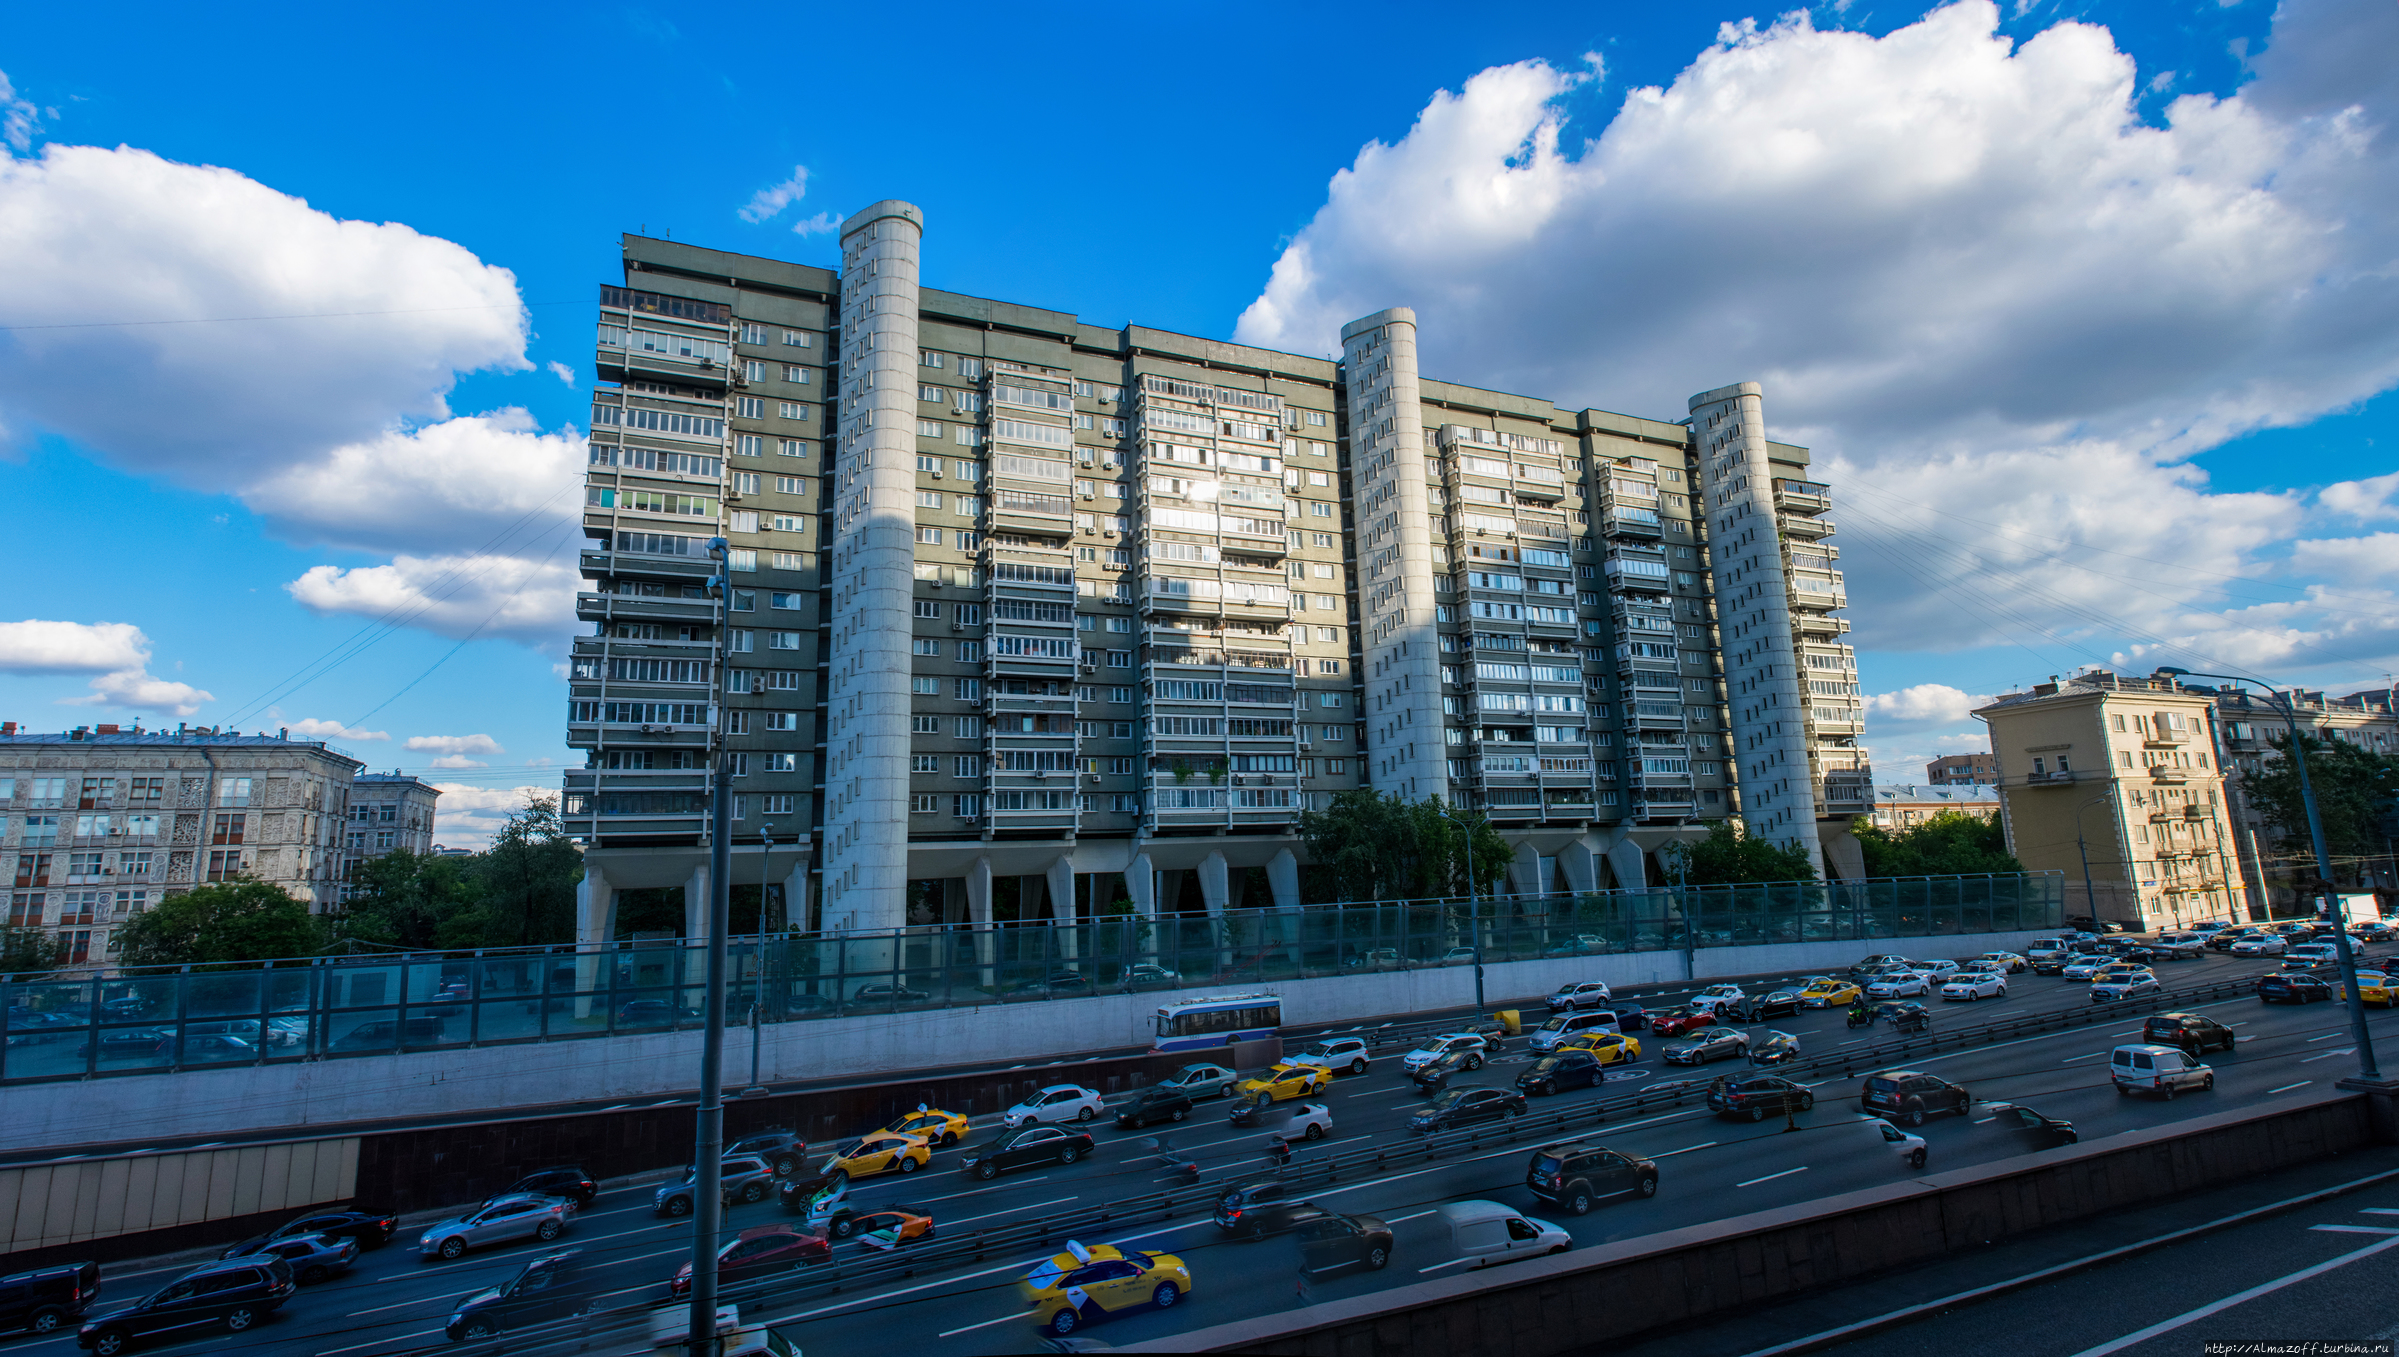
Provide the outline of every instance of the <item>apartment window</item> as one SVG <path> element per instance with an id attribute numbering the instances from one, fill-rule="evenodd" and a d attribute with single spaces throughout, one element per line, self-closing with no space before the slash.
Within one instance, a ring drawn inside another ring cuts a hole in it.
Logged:
<path id="1" fill-rule="evenodd" d="M 918 527 L 916 531 L 916 540 L 922 544 L 936 546 L 941 545 L 944 539 L 943 530 L 936 527 Z"/>
<path id="2" fill-rule="evenodd" d="M 977 426 L 966 424 L 953 425 L 953 436 L 956 443 L 964 446 L 978 447 L 983 445 L 983 431 Z"/>
<path id="3" fill-rule="evenodd" d="M 729 775 L 733 777 L 746 777 L 748 773 L 748 752 L 730 752 L 726 756 Z"/>
<path id="4" fill-rule="evenodd" d="M 982 395 L 978 392 L 960 390 L 953 392 L 953 410 L 959 414 L 978 413 L 982 410 Z"/>
<path id="5" fill-rule="evenodd" d="M 1318 694 L 1318 705 L 1323 708 L 1340 708 L 1346 705 L 1346 695 L 1339 693 L 1327 692 Z"/>
<path id="6" fill-rule="evenodd" d="M 728 634 L 728 652 L 733 653 L 749 653 L 754 651 L 755 632 L 744 629 L 731 629 Z"/>
<path id="7" fill-rule="evenodd" d="M 945 390 L 942 386 L 927 384 L 920 384 L 919 393 L 920 402 L 940 404 L 945 402 Z"/>
<path id="8" fill-rule="evenodd" d="M 765 755 L 765 771 L 771 773 L 796 773 L 798 769 L 798 754 L 789 752 L 782 753 L 769 753 Z"/>
<path id="9" fill-rule="evenodd" d="M 1305 412 L 1305 421 L 1308 426 L 1315 427 L 1324 427 L 1327 422 L 1327 416 L 1323 411 L 1310 410 Z"/>
<path id="10" fill-rule="evenodd" d="M 978 532 L 966 530 L 957 530 L 954 535 L 955 548 L 962 552 L 972 552 L 978 550 L 981 538 Z"/>
<path id="11" fill-rule="evenodd" d="M 920 490 L 916 496 L 917 507 L 938 510 L 944 508 L 945 498 L 941 492 Z"/>
<path id="12" fill-rule="evenodd" d="M 740 343 L 763 345 L 767 342 L 764 327 L 753 323 L 745 323 L 741 326 L 740 335 Z"/>
<path id="13" fill-rule="evenodd" d="M 980 818 L 982 811 L 982 797 L 978 794 L 961 794 L 953 797 L 953 813 L 956 818 L 973 819 Z"/>
<path id="14" fill-rule="evenodd" d="M 770 731 L 795 732 L 799 729 L 799 713 L 795 711 L 770 711 L 763 713 L 763 729 Z"/>
<path id="15" fill-rule="evenodd" d="M 983 361 L 978 358 L 959 356 L 956 361 L 956 371 L 963 379 L 978 379 L 983 373 Z"/>
<path id="16" fill-rule="evenodd" d="M 940 644 L 938 640 L 930 638 L 917 638 L 912 640 L 912 653 L 917 656 L 938 657 L 940 649 Z"/>
<path id="17" fill-rule="evenodd" d="M 981 463 L 972 461 L 956 461 L 953 467 L 955 478 L 963 482 L 978 482 L 981 478 Z"/>
<path id="18" fill-rule="evenodd" d="M 957 656 L 959 661 L 969 663 L 980 662 L 983 658 L 983 650 L 982 643 L 975 641 L 959 641 Z"/>
<path id="19" fill-rule="evenodd" d="M 775 479 L 775 489 L 779 493 L 801 496 L 808 495 L 808 481 L 804 477 L 778 476 Z"/>
<path id="20" fill-rule="evenodd" d="M 953 681 L 953 696 L 958 699 L 979 700 L 982 695 L 981 679 L 971 678 L 958 678 Z"/>
<path id="21" fill-rule="evenodd" d="M 911 692 L 916 695 L 929 696 L 939 696 L 939 682 L 937 678 L 926 676 L 917 676 L 911 678 Z"/>
<path id="22" fill-rule="evenodd" d="M 1110 737 L 1118 739 L 1129 739 L 1133 737 L 1133 722 L 1111 722 L 1110 727 Z"/>
<path id="23" fill-rule="evenodd" d="M 920 793 L 910 795 L 910 810 L 912 814 L 928 814 L 937 813 L 939 794 L 927 793 Z"/>
<path id="24" fill-rule="evenodd" d="M 954 718 L 953 734 L 960 738 L 980 738 L 983 733 L 983 722 L 980 716 L 968 715 Z"/>
<path id="25" fill-rule="evenodd" d="M 729 572 L 754 573 L 757 569 L 757 554 L 754 548 L 734 548 L 727 551 L 727 565 Z"/>
<path id="26" fill-rule="evenodd" d="M 759 397 L 736 397 L 736 417 L 750 419 L 764 418 L 764 399 Z"/>
<path id="27" fill-rule="evenodd" d="M 794 631 L 768 631 L 767 634 L 769 650 L 797 651 L 800 647 L 801 633 Z"/>
<path id="28" fill-rule="evenodd" d="M 223 882 L 237 877 L 243 871 L 243 854 L 240 849 L 210 851 L 206 880 L 210 882 Z"/>
<path id="29" fill-rule="evenodd" d="M 130 780 L 127 792 L 127 804 L 136 805 L 145 803 L 156 804 L 162 799 L 164 778 L 137 777 Z"/>
<path id="30" fill-rule="evenodd" d="M 938 440 L 944 436 L 944 424 L 937 420 L 919 420 L 918 427 L 918 437 Z M 919 471 L 938 470 L 938 459 L 920 458 Z"/>
<path id="31" fill-rule="evenodd" d="M 14 885 L 19 888 L 48 886 L 54 854 L 49 853 L 20 853 L 17 859 Z"/>
<path id="32" fill-rule="evenodd" d="M 147 877 L 152 869 L 153 852 L 146 850 L 139 851 L 125 851 L 118 854 L 118 874 L 127 877 Z"/>
<path id="33" fill-rule="evenodd" d="M 755 494 L 761 491 L 761 476 L 757 473 L 736 472 L 732 478 L 732 487 L 735 494 Z"/>
<path id="34" fill-rule="evenodd" d="M 939 733 L 940 717 L 931 715 L 916 715 L 911 718 L 911 734 L 920 734 L 931 735 Z"/>
<path id="35" fill-rule="evenodd" d="M 251 796 L 252 778 L 222 778 L 218 785 L 217 804 L 221 806 L 249 806 Z"/>
<path id="36" fill-rule="evenodd" d="M 1308 507 L 1310 516 L 1329 518 L 1333 516 L 1333 507 L 1330 501 L 1310 501 Z"/>
<path id="37" fill-rule="evenodd" d="M 981 776 L 981 756 L 973 754 L 955 755 L 953 763 L 953 775 L 962 778 L 977 778 Z"/>
<path id="38" fill-rule="evenodd" d="M 793 794 L 769 794 L 759 797 L 761 815 L 787 815 L 793 813 L 794 805 Z"/>
<path id="39" fill-rule="evenodd" d="M 736 590 L 731 592 L 730 611 L 745 612 L 755 610 L 755 591 Z"/>
<path id="40" fill-rule="evenodd" d="M 1317 665 L 1317 672 L 1321 675 L 1339 675 L 1343 670 L 1343 662 L 1336 660 L 1318 660 Z"/>
<path id="41" fill-rule="evenodd" d="M 1134 688 L 1127 686 L 1118 686 L 1109 688 L 1109 701 L 1113 703 L 1130 703 L 1134 700 Z"/>
<path id="42" fill-rule="evenodd" d="M 778 445 L 778 454 L 789 457 L 804 457 L 808 455 L 807 446 L 804 440 L 790 439 L 781 439 Z"/>
<path id="43" fill-rule="evenodd" d="M 2036 775 L 2044 775 L 2046 771 L 2045 760 L 2043 756 L 2035 756 L 2032 761 L 2033 765 L 2032 771 Z"/>
<path id="44" fill-rule="evenodd" d="M 744 360 L 743 365 L 743 376 L 745 381 L 752 382 L 765 381 L 767 374 L 767 366 L 764 362 L 755 360 Z"/>
<path id="45" fill-rule="evenodd" d="M 945 357 L 942 353 L 931 351 L 922 351 L 920 355 L 920 365 L 927 368 L 940 369 L 945 366 Z"/>
<path id="46" fill-rule="evenodd" d="M 1112 633 L 1130 633 L 1132 629 L 1132 618 L 1120 616 L 1112 616 L 1107 619 L 1107 630 Z"/>
<path id="47" fill-rule="evenodd" d="M 809 384 L 811 379 L 809 369 L 795 364 L 786 364 L 782 366 L 783 381 L 794 384 Z"/>
<path id="48" fill-rule="evenodd" d="M 1320 643 L 1339 643 L 1342 639 L 1342 630 L 1337 627 L 1317 627 L 1316 632 L 1317 638 Z"/>

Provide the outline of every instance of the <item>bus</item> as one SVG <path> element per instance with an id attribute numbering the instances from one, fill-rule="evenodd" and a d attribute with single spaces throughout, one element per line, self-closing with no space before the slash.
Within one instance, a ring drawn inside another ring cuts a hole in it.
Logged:
<path id="1" fill-rule="evenodd" d="M 1168 1004 L 1156 1010 L 1156 1053 L 1174 1053 L 1225 1047 L 1240 1042 L 1275 1036 L 1282 1022 L 1280 997 L 1272 992 L 1197 997 Z"/>

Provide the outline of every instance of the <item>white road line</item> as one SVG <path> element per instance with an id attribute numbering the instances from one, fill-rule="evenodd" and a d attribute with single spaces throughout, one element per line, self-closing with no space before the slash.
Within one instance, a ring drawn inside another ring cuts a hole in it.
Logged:
<path id="1" fill-rule="evenodd" d="M 2309 1038 L 2302 1044 L 2310 1044 L 2339 1037 L 2344 1034 L 2336 1031 Z"/>
<path id="2" fill-rule="evenodd" d="M 1078 1200 L 1071 1196 L 1067 1198 L 1054 1199 L 1040 1203 L 1036 1203 L 982 1215 L 950 1219 L 947 1223 L 956 1225 L 1000 1215 L 1006 1215 L 1021 1211 L 1029 1211 L 1052 1205 Z"/>
<path id="3" fill-rule="evenodd" d="M 409 1333 L 375 1341 L 320 1351 L 315 1357 L 334 1357 L 338 1354 L 380 1347 L 393 1343 L 419 1338 L 434 1336 L 446 1332 L 438 1329 Z"/>
<path id="4" fill-rule="evenodd" d="M 936 1336 L 944 1338 L 1014 1321 L 1021 1321 L 1027 1318 L 1026 1314 L 1020 1312 L 956 1329 L 945 1331 Z"/>
<path id="5" fill-rule="evenodd" d="M 1805 1165 L 1736 1184 L 1736 1187 L 1745 1187 L 1806 1171 L 1810 1167 Z"/>
<path id="6" fill-rule="evenodd" d="M 1463 1257 L 1417 1269 L 1420 1275 L 1443 1270 L 1461 1265 L 1473 1260 Z"/>
<path id="7" fill-rule="evenodd" d="M 1997 1119 L 1996 1113 L 1993 1116 L 1976 1119 L 1972 1124 L 1984 1124 Z"/>
<path id="8" fill-rule="evenodd" d="M 1405 1216 L 1385 1219 L 1385 1224 L 1392 1225 L 1430 1216 L 1437 1214 L 1437 1210 L 1427 1210 Z"/>
<path id="9" fill-rule="evenodd" d="M 2375 1235 L 2399 1235 L 2399 1228 L 2343 1224 L 2318 1224 L 2309 1227 L 2312 1231 L 2357 1233 Z"/>
<path id="10" fill-rule="evenodd" d="M 2096 1058 L 2110 1054 L 2104 1051 L 2089 1053 L 2069 1058 L 2059 1063 L 2074 1063 L 2078 1061 Z"/>
<path id="11" fill-rule="evenodd" d="M 2360 1213 L 2371 1215 L 2399 1215 L 2399 1208 L 2362 1208 Z"/>
<path id="12" fill-rule="evenodd" d="M 2308 1057 L 2295 1063 L 2313 1063 L 2325 1059 L 2333 1058 L 2354 1053 L 2354 1047 L 2348 1050 L 2330 1051 L 2314 1057 Z"/>
<path id="13" fill-rule="evenodd" d="M 920 1198 L 919 1200 L 927 1202 L 942 1201 L 983 1194 L 1003 1190 L 1010 1187 L 1048 1180 L 1048 1175 L 1042 1175 L 1034 1178 L 1020 1180 L 1016 1182 L 935 1197 Z"/>
<path id="14" fill-rule="evenodd" d="M 1705 1142 L 1700 1144 L 1660 1153 L 1649 1157 L 1653 1159 L 1671 1156 L 1716 1146 L 1719 1142 Z"/>
<path id="15" fill-rule="evenodd" d="M 2317 1276 L 2399 1245 L 2399 1234 L 2395 1234 L 2368 1246 L 2234 1294 L 2104 1344 L 2086 1349 L 2072 1357 L 2104 1357 L 2301 1281 Z"/>
<path id="16" fill-rule="evenodd" d="M 2305 1080 L 2300 1082 L 2270 1090 L 2263 1096 L 2269 1096 L 2308 1085 L 2315 1081 Z"/>

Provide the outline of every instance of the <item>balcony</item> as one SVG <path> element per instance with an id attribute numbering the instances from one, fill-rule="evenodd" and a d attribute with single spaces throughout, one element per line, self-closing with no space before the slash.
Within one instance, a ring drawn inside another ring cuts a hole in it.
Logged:
<path id="1" fill-rule="evenodd" d="M 1602 515 L 1602 529 L 1605 534 L 1612 537 L 1629 537 L 1655 539 L 1662 537 L 1663 531 L 1662 521 L 1654 510 L 1640 508 L 1611 506 Z"/>
<path id="2" fill-rule="evenodd" d="M 1835 530 L 1835 525 L 1828 520 L 1786 513 L 1777 515 L 1778 529 L 1783 537 L 1813 541 L 1831 535 Z"/>
<path id="3" fill-rule="evenodd" d="M 2069 785 L 2075 783 L 2081 775 L 2072 771 L 2028 773 L 2023 777 L 2022 784 L 2027 787 L 2039 787 Z"/>
<path id="4" fill-rule="evenodd" d="M 2153 781 L 2172 784 L 2184 784 L 2191 780 L 2194 770 L 2168 765 L 2159 765 L 2148 768 L 2147 773 Z"/>
<path id="5" fill-rule="evenodd" d="M 1848 633 L 1852 625 L 1849 620 L 1818 613 L 1796 612 L 1792 616 L 1793 625 L 1801 634 L 1812 637 L 1835 637 Z"/>
<path id="6" fill-rule="evenodd" d="M 1773 498 L 1778 510 L 1788 514 L 1813 515 L 1828 511 L 1830 506 L 1830 488 L 1825 484 L 1783 479 L 1773 481 Z"/>
<path id="7" fill-rule="evenodd" d="M 2170 730 L 2153 723 L 2149 729 L 2142 733 L 2142 745 L 2147 748 L 2166 749 L 2180 748 L 2190 744 L 2194 733 L 2187 730 L 2180 731 Z"/>

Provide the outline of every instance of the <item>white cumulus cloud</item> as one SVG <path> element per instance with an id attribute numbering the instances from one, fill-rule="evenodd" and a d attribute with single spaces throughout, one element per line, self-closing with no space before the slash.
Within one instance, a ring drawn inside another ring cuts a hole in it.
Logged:
<path id="1" fill-rule="evenodd" d="M 796 166 L 791 176 L 786 180 L 756 192 L 748 203 L 737 212 L 742 220 L 753 223 L 766 221 L 804 198 L 809 172 L 805 165 Z"/>
<path id="2" fill-rule="evenodd" d="M 0 623 L 0 672 L 27 673 L 67 673 L 140 669 L 150 656 L 150 642 L 137 626 L 127 623 L 83 623 L 29 619 L 24 621 Z"/>
<path id="3" fill-rule="evenodd" d="M 449 756 L 473 755 L 477 754 L 488 755 L 505 752 L 504 748 L 489 735 L 480 733 L 468 735 L 446 735 L 412 736 L 405 741 L 403 747 L 411 751 L 434 752 Z"/>
<path id="4" fill-rule="evenodd" d="M 536 561 L 508 555 L 422 558 L 400 554 L 388 565 L 351 567 L 315 566 L 285 586 L 292 598 L 315 612 L 389 617 L 402 624 L 461 639 L 477 636 L 511 636 L 537 646 L 563 646 L 565 618 L 572 617 L 573 597 L 582 581 L 569 551 L 553 545 L 550 556 Z"/>
<path id="5" fill-rule="evenodd" d="M 1430 100 L 1404 138 L 1367 145 L 1330 183 L 1325 204 L 1289 244 L 1237 330 L 1245 342 L 1326 353 L 1345 321 L 1396 304 L 1416 308 L 1426 374 L 1672 420 L 1691 394 L 1749 378 L 1763 382 L 1774 436 L 1810 446 L 1834 490 L 1861 645 L 1952 650 L 2013 638 L 2099 661 L 2125 644 L 2243 646 L 2237 613 L 2273 600 L 2321 609 L 2280 555 L 2310 512 L 2301 494 L 2218 494 L 2182 459 L 2248 430 L 2301 424 L 2399 384 L 2399 78 L 2383 54 L 2399 48 L 2399 9 L 2381 0 L 2284 0 L 2254 81 L 2232 97 L 2181 96 L 2156 125 L 2139 116 L 2140 72 L 2104 27 L 2064 21 L 2015 44 L 1988 0 L 1960 0 L 1882 36 L 1817 29 L 1804 10 L 1767 25 L 1731 24 L 1667 86 L 1631 90 L 1605 127 L 1576 125 L 1565 96 L 1596 77 L 1531 61 L 1490 68 Z M 2390 489 L 2368 481 L 2322 498 L 2327 511 L 2380 510 Z M 2290 654 L 2308 667 L 2385 657 L 2308 642 Z M 2297 567 L 2340 566 L 2320 547 Z M 2311 610 L 2300 631 L 2333 629 Z"/>
<path id="6" fill-rule="evenodd" d="M 1973 696 L 1953 687 L 1937 683 L 1924 683 L 1886 693 L 1867 696 L 1865 704 L 1869 723 L 1916 724 L 1952 724 L 1967 720 L 1975 708 L 1990 701 L 1989 696 Z"/>
<path id="7" fill-rule="evenodd" d="M 466 784 L 441 782 L 432 784 L 442 793 L 436 805 L 434 837 L 445 847 L 479 849 L 487 847 L 509 814 L 522 809 L 532 797 L 558 797 L 556 787 L 520 786 L 512 788 L 486 788 Z"/>
<path id="8" fill-rule="evenodd" d="M 336 739 L 357 742 L 387 741 L 391 738 L 388 732 L 349 728 L 337 720 L 314 718 L 304 718 L 288 723 L 288 729 L 295 735 L 310 739 Z"/>
<path id="9" fill-rule="evenodd" d="M 59 700 L 62 705 L 82 705 L 142 710 L 186 718 L 197 713 L 203 703 L 215 700 L 213 693 L 179 681 L 159 679 L 139 667 L 101 675 L 90 681 L 90 695 Z"/>

